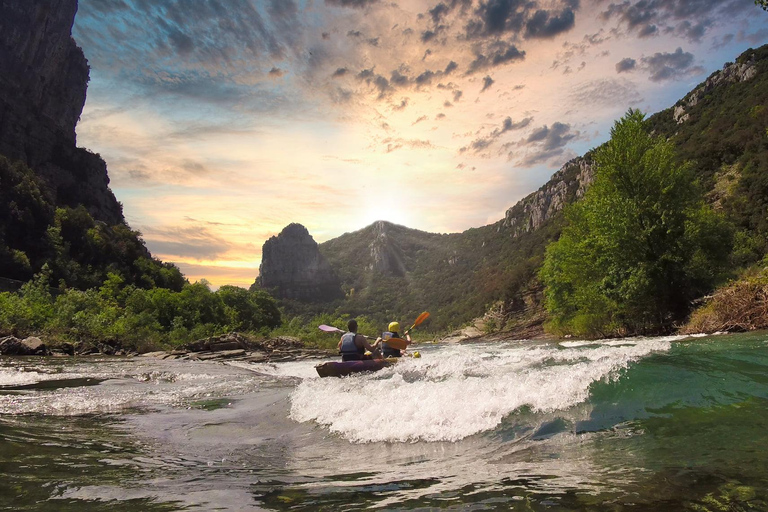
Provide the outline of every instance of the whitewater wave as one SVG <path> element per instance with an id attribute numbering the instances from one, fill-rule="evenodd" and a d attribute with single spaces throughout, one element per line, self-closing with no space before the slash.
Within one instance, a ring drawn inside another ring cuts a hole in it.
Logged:
<path id="1" fill-rule="evenodd" d="M 478 350 L 478 346 L 453 346 L 431 353 L 420 359 L 405 359 L 394 366 L 373 374 L 362 374 L 340 379 L 306 379 L 299 384 L 291 396 L 291 418 L 299 422 L 314 421 L 325 426 L 331 431 L 355 443 L 379 442 L 456 441 L 497 427 L 504 418 L 524 406 L 535 412 L 549 412 L 567 409 L 588 399 L 591 385 L 597 381 L 615 379 L 632 363 L 655 352 L 669 351 L 671 338 L 623 340 L 620 345 L 608 342 L 567 347 L 537 344 L 502 344 Z"/>

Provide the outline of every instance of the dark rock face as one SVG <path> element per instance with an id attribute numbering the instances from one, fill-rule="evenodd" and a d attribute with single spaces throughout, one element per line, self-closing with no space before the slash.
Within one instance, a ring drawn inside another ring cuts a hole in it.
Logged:
<path id="1" fill-rule="evenodd" d="M 273 290 L 275 297 L 305 301 L 329 301 L 343 297 L 339 278 L 319 251 L 318 246 L 305 227 L 299 224 L 294 223 L 289 225 L 276 237 L 272 237 L 264 243 L 262 250 L 262 262 L 259 269 L 259 275 L 255 284 L 260 287 Z"/>
<path id="2" fill-rule="evenodd" d="M 83 204 L 95 218 L 113 225 L 124 221 L 121 207 L 108 187 L 109 181 L 104 161 L 97 155 L 76 147 L 75 127 L 84 106 L 89 75 L 89 67 L 82 51 L 71 37 L 71 30 L 77 8 L 77 0 L 1 0 L 0 5 L 0 153 L 13 160 L 22 160 L 45 180 L 57 203 L 72 206 Z"/>

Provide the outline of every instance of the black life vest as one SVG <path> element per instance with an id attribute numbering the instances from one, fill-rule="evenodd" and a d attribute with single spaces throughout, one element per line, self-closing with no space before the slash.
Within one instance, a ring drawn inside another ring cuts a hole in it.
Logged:
<path id="1" fill-rule="evenodd" d="M 401 357 L 401 350 L 390 347 L 386 342 L 387 339 L 395 338 L 399 338 L 398 332 L 385 332 L 381 334 L 383 340 L 381 345 L 382 347 L 382 353 L 384 357 Z"/>

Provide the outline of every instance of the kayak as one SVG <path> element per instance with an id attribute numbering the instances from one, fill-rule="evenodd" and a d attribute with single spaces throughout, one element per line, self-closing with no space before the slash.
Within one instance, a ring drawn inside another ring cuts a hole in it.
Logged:
<path id="1" fill-rule="evenodd" d="M 368 372 L 377 371 L 392 365 L 397 362 L 398 358 L 387 358 L 383 359 L 348 361 L 341 362 L 337 361 L 326 362 L 315 366 L 317 372 L 320 377 L 340 377 L 349 375 L 353 373 Z"/>

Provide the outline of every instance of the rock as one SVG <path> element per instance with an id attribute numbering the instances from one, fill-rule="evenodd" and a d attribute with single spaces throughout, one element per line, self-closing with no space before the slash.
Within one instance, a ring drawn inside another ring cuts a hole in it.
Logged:
<path id="1" fill-rule="evenodd" d="M 259 268 L 259 275 L 253 285 L 271 290 L 276 297 L 306 301 L 328 301 L 343 297 L 340 280 L 319 250 L 317 244 L 304 226 L 294 223 L 285 227 L 278 236 L 274 236 L 265 242 L 262 248 L 262 262 Z"/>
<path id="2" fill-rule="evenodd" d="M 44 342 L 36 337 L 29 337 L 22 340 L 12 336 L 11 336 L 0 339 L 0 354 L 5 355 L 23 356 L 34 355 L 47 355 L 48 351 Z"/>
<path id="3" fill-rule="evenodd" d="M 730 84 L 742 82 L 750 80 L 756 76 L 757 72 L 757 66 L 754 53 L 742 62 L 732 63 L 726 63 L 721 71 L 717 71 L 708 77 L 707 80 L 681 100 L 675 107 L 673 113 L 673 118 L 679 125 L 691 119 L 688 110 L 695 106 L 709 94 L 714 88 Z"/>
<path id="4" fill-rule="evenodd" d="M 247 362 L 255 363 L 259 363 L 264 362 L 268 360 L 268 356 L 262 353 L 250 353 L 244 360 Z"/>
<path id="5" fill-rule="evenodd" d="M 89 67 L 82 51 L 71 37 L 71 31 L 77 9 L 77 0 L 3 0 L 0 21 L 0 127 L 0 153 L 14 160 L 22 160 L 47 183 L 48 191 L 59 204 L 83 204 L 94 218 L 112 225 L 124 222 L 122 208 L 108 187 L 109 180 L 104 161 L 97 155 L 76 147 L 75 127 L 84 106 L 89 75 Z"/>
<path id="6" fill-rule="evenodd" d="M 584 157 L 579 157 L 568 162 L 552 176 L 549 182 L 533 193 L 524 198 L 507 211 L 498 231 L 505 229 L 511 230 L 511 236 L 515 238 L 524 233 L 535 231 L 545 222 L 557 214 L 570 202 L 569 197 L 581 198 L 595 177 L 591 160 Z"/>
<path id="7" fill-rule="evenodd" d="M 375 237 L 369 246 L 372 262 L 369 269 L 385 275 L 396 276 L 402 277 L 406 274 L 405 259 L 402 249 L 387 236 L 387 228 L 390 224 L 383 221 L 377 221 L 373 226 Z"/>
<path id="8" fill-rule="evenodd" d="M 243 349 L 238 341 L 224 341 L 222 342 L 214 343 L 210 344 L 210 351 L 216 352 L 219 351 L 228 351 L 240 349 Z"/>
<path id="9" fill-rule="evenodd" d="M 45 344 L 40 338 L 32 336 L 24 339 L 22 343 L 28 355 L 46 355 L 48 352 Z"/>
<path id="10" fill-rule="evenodd" d="M 167 352 L 163 351 L 153 351 L 155 352 L 150 352 L 142 354 L 140 354 L 144 357 L 152 357 L 162 359 L 169 354 Z"/>
<path id="11" fill-rule="evenodd" d="M 9 337 L 0 338 L 0 355 L 17 355 L 20 349 L 21 345 L 21 340 L 12 336 L 7 336 Z"/>
<path id="12" fill-rule="evenodd" d="M 190 359 L 195 360 L 206 361 L 224 359 L 228 359 L 236 357 L 245 356 L 246 352 L 242 348 L 237 350 L 232 350 L 216 352 L 206 353 L 200 353 L 190 354 Z"/>

